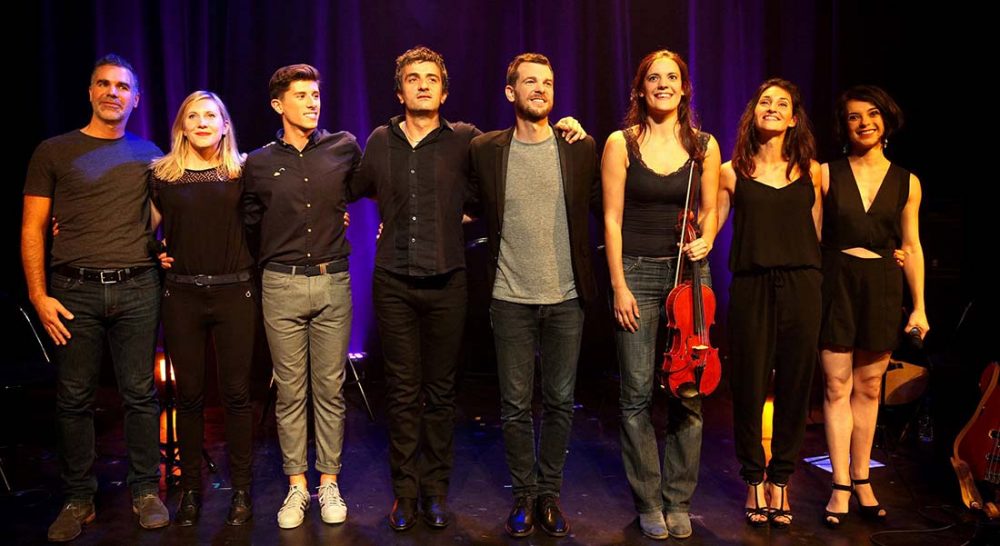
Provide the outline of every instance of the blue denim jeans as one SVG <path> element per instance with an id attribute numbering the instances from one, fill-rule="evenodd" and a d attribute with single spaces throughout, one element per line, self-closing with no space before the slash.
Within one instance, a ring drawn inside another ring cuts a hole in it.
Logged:
<path id="1" fill-rule="evenodd" d="M 349 272 L 342 272 L 309 277 L 264 270 L 262 278 L 262 297 L 264 325 L 273 363 L 273 376 L 277 389 L 275 408 L 278 436 L 283 458 L 283 469 L 286 475 L 295 475 L 308 471 L 307 450 L 308 425 L 307 402 L 310 390 L 312 395 L 316 450 L 315 469 L 324 474 L 340 474 L 346 407 L 343 391 L 352 315 L 352 306 Z"/>
<path id="2" fill-rule="evenodd" d="M 61 475 L 68 500 L 91 500 L 97 490 L 97 480 L 92 471 L 95 455 L 94 404 L 106 339 L 110 349 L 113 366 L 124 408 L 124 432 L 129 461 L 127 483 L 134 497 L 158 491 L 160 454 L 159 445 L 159 407 L 154 384 L 154 360 L 159 317 L 160 287 L 158 272 L 152 269 L 127 281 L 108 284 L 51 274 L 49 293 L 75 316 L 72 320 L 63 320 L 72 337 L 66 345 L 56 347 L 55 354 L 58 369 L 56 401 Z"/>
<path id="3" fill-rule="evenodd" d="M 501 404 L 501 416 L 506 458 L 511 474 L 514 496 L 559 496 L 572 421 L 574 388 L 583 327 L 584 313 L 578 298 L 551 305 L 529 305 L 513 303 L 494 299 L 491 303 L 490 313 L 496 347 Z M 532 409 L 536 352 L 539 353 L 543 413 L 536 457 Z"/>
<path id="4" fill-rule="evenodd" d="M 661 474 L 656 435 L 651 419 L 655 372 L 663 362 L 656 353 L 657 334 L 663 330 L 665 322 L 665 299 L 674 285 L 676 258 L 653 258 L 622 256 L 626 283 L 636 299 L 640 314 L 638 331 L 629 332 L 617 326 L 615 335 L 620 369 L 621 446 L 626 475 L 632 490 L 636 508 L 639 513 L 662 511 L 687 513 L 697 483 L 703 426 L 700 399 L 668 398 L 668 421 L 665 435 Z M 701 279 L 710 285 L 708 268 L 704 265 Z"/>

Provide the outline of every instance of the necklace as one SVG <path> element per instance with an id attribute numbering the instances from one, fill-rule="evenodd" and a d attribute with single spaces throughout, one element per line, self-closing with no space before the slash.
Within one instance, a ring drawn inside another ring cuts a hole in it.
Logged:
<path id="1" fill-rule="evenodd" d="M 416 147 L 421 141 L 423 137 L 419 138 L 413 138 L 410 134 L 408 127 L 405 121 L 403 121 L 400 126 L 404 133 L 408 141 L 412 147 Z"/>

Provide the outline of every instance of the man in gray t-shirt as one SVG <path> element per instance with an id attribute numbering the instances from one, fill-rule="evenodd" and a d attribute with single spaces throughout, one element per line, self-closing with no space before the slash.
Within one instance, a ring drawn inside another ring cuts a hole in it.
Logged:
<path id="1" fill-rule="evenodd" d="M 139 100 L 139 82 L 129 62 L 116 55 L 106 55 L 96 63 L 88 90 L 93 112 L 87 127 L 43 141 L 32 156 L 24 189 L 24 210 L 22 228 L 22 259 L 29 297 L 45 330 L 56 344 L 57 384 L 57 428 L 62 479 L 66 501 L 48 532 L 49 541 L 72 541 L 95 516 L 93 498 L 98 486 L 92 469 L 95 450 L 93 407 L 105 342 L 110 349 L 118 386 L 125 408 L 124 430 L 129 460 L 128 481 L 140 526 L 150 529 L 169 525 L 169 515 L 159 498 L 159 407 L 153 382 L 154 357 L 159 309 L 159 276 L 146 245 L 150 234 L 150 208 L 146 173 L 150 160 L 162 154 L 154 144 L 124 131 L 129 117 Z M 45 243 L 53 213 L 60 221 L 60 233 L 52 244 L 50 270 L 46 271 Z"/>
<path id="2" fill-rule="evenodd" d="M 547 119 L 553 104 L 553 72 L 548 59 L 536 53 L 517 56 L 508 68 L 506 95 L 515 108 L 515 127 L 485 134 L 471 142 L 472 180 L 479 198 L 476 206 L 487 221 L 492 267 L 488 274 L 493 296 L 490 311 L 495 340 L 502 405 L 501 415 L 507 461 L 511 474 L 515 501 L 506 523 L 506 531 L 515 538 L 532 534 L 536 521 L 551 536 L 565 536 L 569 528 L 558 502 L 572 419 L 574 386 L 584 318 L 583 304 L 594 299 L 596 292 L 590 260 L 588 210 L 600 210 L 598 173 L 594 141 L 590 136 L 571 144 L 555 137 Z M 537 458 L 531 407 L 536 353 L 540 353 L 543 402 L 544 409 Z"/>

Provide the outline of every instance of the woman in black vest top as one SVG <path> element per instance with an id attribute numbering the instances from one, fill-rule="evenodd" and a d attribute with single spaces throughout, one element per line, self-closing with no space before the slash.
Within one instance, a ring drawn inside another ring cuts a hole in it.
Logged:
<path id="1" fill-rule="evenodd" d="M 845 158 L 823 165 L 823 322 L 820 339 L 822 364 L 826 382 L 824 407 L 826 435 L 833 472 L 833 491 L 823 521 L 834 528 L 844 521 L 852 492 L 858 498 L 860 513 L 868 519 L 883 519 L 887 514 L 876 499 L 869 481 L 869 461 L 878 409 L 881 380 L 902 331 L 923 338 L 929 329 L 924 306 L 924 261 L 918 233 L 918 211 L 922 192 L 917 177 L 888 160 L 883 153 L 888 137 L 902 125 L 902 111 L 885 91 L 875 86 L 856 86 L 841 94 L 836 109 L 838 135 L 849 154 Z M 903 274 L 909 286 L 914 308 L 902 329 Z M 905 264 L 901 273 L 892 256 L 893 250 L 902 247 Z"/>
<path id="2" fill-rule="evenodd" d="M 691 260 L 703 260 L 712 248 L 717 224 L 716 206 L 720 152 L 714 137 L 698 130 L 691 106 L 692 90 L 686 65 L 678 54 L 662 49 L 647 55 L 640 63 L 633 82 L 630 103 L 623 130 L 614 132 L 607 141 L 602 161 L 606 251 L 612 285 L 620 375 L 621 442 L 626 475 L 631 487 L 642 533 L 654 539 L 685 538 L 692 533 L 688 512 L 698 476 L 702 431 L 701 399 L 670 399 L 661 477 L 656 437 L 651 418 L 655 370 L 658 365 L 655 353 L 657 336 L 662 327 L 665 298 L 673 288 L 679 243 L 674 224 L 684 207 L 690 174 L 693 194 L 697 196 L 702 235 L 683 250 Z M 707 267 L 703 268 L 703 280 L 710 284 Z"/>
<path id="3" fill-rule="evenodd" d="M 729 311 L 735 443 L 743 479 L 747 482 L 746 522 L 753 526 L 787 527 L 792 519 L 786 488 L 802 442 L 808 407 L 809 390 L 816 361 L 821 309 L 821 284 L 819 234 L 821 176 L 819 164 L 815 160 L 815 144 L 797 86 L 785 80 L 773 79 L 763 82 L 742 114 L 732 161 L 721 166 L 719 202 L 720 228 L 728 214 L 731 202 L 734 213 L 733 239 L 729 265 L 733 274 Z M 766 463 L 762 440 L 762 414 L 772 370 L 774 374 L 774 412 L 770 462 Z"/>

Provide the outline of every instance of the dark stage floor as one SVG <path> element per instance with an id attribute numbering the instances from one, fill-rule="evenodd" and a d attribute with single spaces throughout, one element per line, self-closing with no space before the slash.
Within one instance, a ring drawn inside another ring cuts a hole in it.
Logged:
<path id="1" fill-rule="evenodd" d="M 321 523 L 315 501 L 303 526 L 293 530 L 279 530 L 274 517 L 286 491 L 272 415 L 257 431 L 255 456 L 254 523 L 244 528 L 230 528 L 223 523 L 230 495 L 218 407 L 209 412 L 208 449 L 220 466 L 220 474 L 208 475 L 202 521 L 193 528 L 170 527 L 148 532 L 137 527 L 124 481 L 126 468 L 117 400 L 111 389 L 103 390 L 100 399 L 97 473 L 102 487 L 96 500 L 98 517 L 73 544 L 135 544 L 428 545 L 485 544 L 656 544 L 639 533 L 620 457 L 617 420 L 617 382 L 612 378 L 581 375 L 572 441 L 567 464 L 562 504 L 572 524 L 572 535 L 558 541 L 539 532 L 527 539 L 509 539 L 502 528 L 511 501 L 509 480 L 503 454 L 495 379 L 488 376 L 465 376 L 461 382 L 455 447 L 456 462 L 449 502 L 456 518 L 450 528 L 434 532 L 421 523 L 407 533 L 394 533 L 384 519 L 392 500 L 387 462 L 387 443 L 381 404 L 381 386 L 376 380 L 366 384 L 379 422 L 370 423 L 354 386 L 349 386 L 349 418 L 340 486 L 349 504 L 349 521 L 336 527 Z M 932 458 L 931 444 L 914 441 L 902 442 L 891 466 L 871 471 L 876 490 L 890 514 L 885 525 L 863 522 L 854 512 L 840 531 L 830 531 L 819 522 L 829 490 L 830 474 L 802 463 L 792 481 L 791 492 L 795 520 L 790 530 L 750 529 L 743 522 L 744 487 L 738 475 L 732 444 L 731 409 L 727 396 L 721 392 L 705 402 L 705 433 L 700 480 L 693 504 L 694 536 L 682 542 L 690 545 L 761 544 L 868 544 L 870 533 L 888 530 L 923 529 L 959 523 L 938 533 L 891 533 L 875 537 L 883 544 L 963 545 L 974 533 L 974 524 L 961 510 L 954 478 Z M 0 453 L 14 488 L 29 489 L 16 496 L 0 495 L 0 544 L 30 544 L 44 542 L 47 526 L 60 507 L 57 465 L 53 449 L 52 393 L 43 389 L 25 395 L 23 413 L 3 415 L 4 420 L 19 422 L 17 445 L 4 447 Z M 821 423 L 810 424 L 803 458 L 825 452 Z M 164 494 L 171 511 L 175 510 L 179 492 L 173 489 Z M 661 399 L 656 418 L 663 423 Z M 885 461 L 885 453 L 877 451 L 876 458 Z"/>

